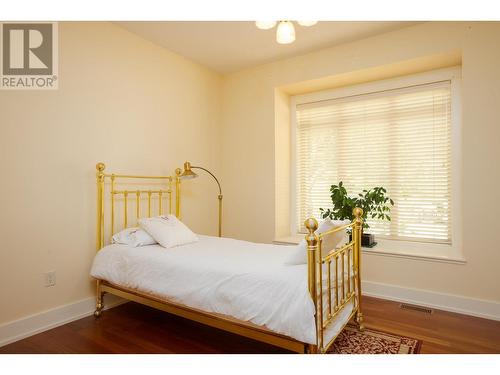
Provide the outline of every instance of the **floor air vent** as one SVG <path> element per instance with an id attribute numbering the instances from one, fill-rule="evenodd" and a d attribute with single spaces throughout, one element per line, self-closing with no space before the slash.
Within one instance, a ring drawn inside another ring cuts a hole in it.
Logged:
<path id="1" fill-rule="evenodd" d="M 399 305 L 401 309 L 410 310 L 416 311 L 428 314 L 430 314 L 434 311 L 431 309 L 426 307 L 420 306 L 403 303 Z"/>

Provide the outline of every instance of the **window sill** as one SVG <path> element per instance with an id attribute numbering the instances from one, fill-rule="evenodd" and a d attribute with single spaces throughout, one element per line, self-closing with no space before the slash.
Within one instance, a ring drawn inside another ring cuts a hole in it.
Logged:
<path id="1" fill-rule="evenodd" d="M 465 264 L 466 260 L 461 253 L 460 249 L 451 245 L 413 242 L 381 239 L 376 239 L 377 245 L 372 248 L 368 248 L 362 247 L 362 253 L 367 255 L 393 257 L 424 261 L 439 262 L 458 264 Z M 295 245 L 305 238 L 305 234 L 299 234 L 290 236 L 275 238 L 273 241 L 274 244 L 287 245 Z"/>

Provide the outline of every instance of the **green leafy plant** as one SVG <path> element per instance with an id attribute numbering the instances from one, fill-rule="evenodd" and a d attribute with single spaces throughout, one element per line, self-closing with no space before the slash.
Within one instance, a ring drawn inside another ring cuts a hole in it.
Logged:
<path id="1" fill-rule="evenodd" d="M 386 195 L 386 189 L 382 187 L 375 187 L 368 190 L 364 190 L 356 196 L 349 196 L 346 189 L 341 180 L 338 185 L 331 185 L 330 189 L 333 208 L 324 209 L 319 208 L 323 219 L 328 218 L 338 220 L 353 220 L 352 212 L 355 207 L 359 207 L 363 209 L 363 228 L 370 228 L 366 220 L 368 217 L 391 221 L 390 214 L 391 206 L 394 206 L 394 201 Z"/>

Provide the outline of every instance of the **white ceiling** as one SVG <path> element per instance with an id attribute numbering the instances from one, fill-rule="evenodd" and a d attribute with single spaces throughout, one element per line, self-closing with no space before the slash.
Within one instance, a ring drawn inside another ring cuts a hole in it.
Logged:
<path id="1" fill-rule="evenodd" d="M 268 62 L 298 55 L 335 45 L 383 33 L 415 24 L 415 22 L 358 22 L 336 21 L 322 21 L 311 27 L 302 27 L 295 23 L 296 33 L 296 41 L 288 45 L 280 45 L 275 40 L 276 27 L 270 30 L 260 30 L 256 28 L 254 22 L 242 21 L 189 21 L 171 21 L 169 22 L 118 22 L 117 24 L 138 35 L 170 50 L 221 73 L 229 73 Z"/>

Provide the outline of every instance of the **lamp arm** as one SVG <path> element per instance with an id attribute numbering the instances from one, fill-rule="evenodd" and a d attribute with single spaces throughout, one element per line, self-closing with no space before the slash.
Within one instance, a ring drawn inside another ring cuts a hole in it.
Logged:
<path id="1" fill-rule="evenodd" d="M 212 176 L 216 182 L 218 186 L 219 191 L 219 195 L 222 196 L 221 186 L 218 180 L 214 174 L 208 170 L 202 167 L 196 166 L 191 166 L 191 169 L 199 169 L 203 170 Z"/>

